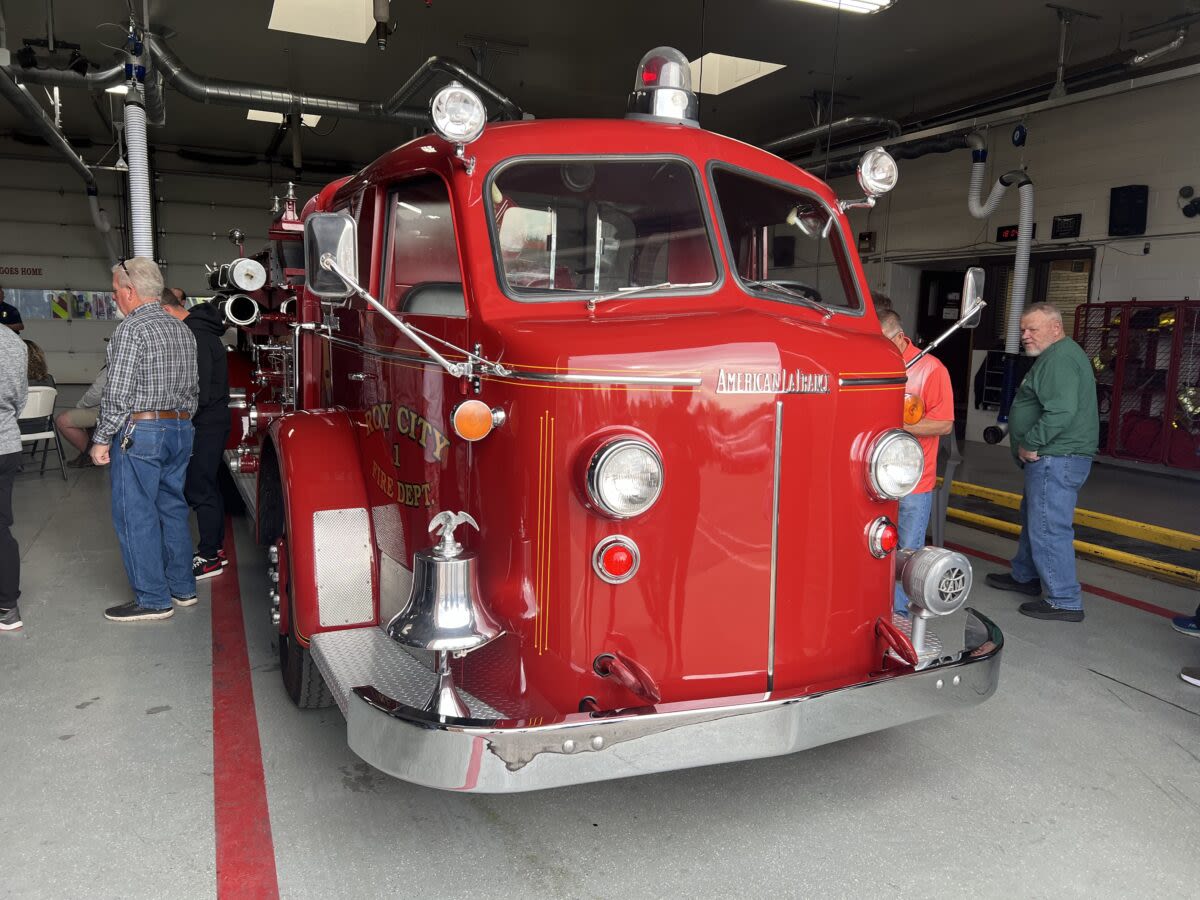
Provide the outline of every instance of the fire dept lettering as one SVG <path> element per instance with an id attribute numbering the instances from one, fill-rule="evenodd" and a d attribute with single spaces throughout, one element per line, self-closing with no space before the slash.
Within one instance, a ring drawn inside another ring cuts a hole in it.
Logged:
<path id="1" fill-rule="evenodd" d="M 400 481 L 390 475 L 376 462 L 372 462 L 372 477 L 378 487 L 388 498 L 406 506 L 415 507 L 433 507 L 431 483 L 411 483 Z"/>
<path id="2" fill-rule="evenodd" d="M 366 410 L 365 421 L 368 436 L 378 431 L 390 432 L 393 426 L 397 432 L 423 447 L 434 460 L 442 462 L 450 442 L 444 433 L 416 411 L 406 406 L 397 406 L 394 421 L 391 416 L 393 403 L 378 403 Z M 398 458 L 397 452 L 393 455 Z"/>
<path id="3" fill-rule="evenodd" d="M 720 369 L 715 392 L 721 394 L 824 394 L 829 393 L 829 375 L 821 373 L 806 373 L 798 369 L 789 371 L 782 369 L 770 372 L 736 372 Z"/>

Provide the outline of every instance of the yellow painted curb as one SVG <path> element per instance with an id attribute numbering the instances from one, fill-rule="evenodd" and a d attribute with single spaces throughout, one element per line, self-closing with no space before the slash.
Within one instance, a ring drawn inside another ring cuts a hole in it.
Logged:
<path id="1" fill-rule="evenodd" d="M 1118 517 L 1094 511 L 1076 508 L 1074 524 L 1168 547 L 1188 551 L 1200 550 L 1200 535 Z M 1019 510 L 1021 495 L 1010 492 L 959 481 L 954 481 L 951 488 L 951 494 L 980 498 L 1010 509 Z"/>
<path id="2" fill-rule="evenodd" d="M 1073 547 L 1079 554 L 1148 573 L 1164 579 L 1192 586 L 1200 586 L 1200 571 L 1154 560 L 1087 542 L 1076 540 Z M 1018 524 L 959 509 L 948 508 L 947 517 L 955 521 L 1019 537 L 1022 528 Z"/>

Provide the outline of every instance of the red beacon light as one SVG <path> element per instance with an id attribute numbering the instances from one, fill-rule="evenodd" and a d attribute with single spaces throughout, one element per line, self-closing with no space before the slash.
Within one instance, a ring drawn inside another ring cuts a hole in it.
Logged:
<path id="1" fill-rule="evenodd" d="M 692 90 L 691 68 L 687 58 L 678 50 L 666 46 L 655 48 L 644 55 L 639 64 L 633 90 L 628 100 L 626 117 L 698 126 L 698 98 Z"/>

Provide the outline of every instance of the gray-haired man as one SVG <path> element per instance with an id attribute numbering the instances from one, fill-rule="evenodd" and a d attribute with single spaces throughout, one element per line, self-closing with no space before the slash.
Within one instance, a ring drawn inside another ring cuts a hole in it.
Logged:
<path id="1" fill-rule="evenodd" d="M 90 453 L 97 466 L 112 463 L 112 515 L 126 569 L 136 600 L 105 610 L 106 619 L 123 623 L 167 618 L 173 614 L 173 603 L 188 607 L 196 602 L 195 580 L 191 570 L 191 538 L 183 486 L 193 442 L 192 415 L 196 408 L 198 392 L 195 341 L 188 327 L 166 313 L 158 303 L 164 286 L 159 268 L 152 260 L 133 258 L 113 268 L 113 294 L 124 319 L 114 333 L 108 347 L 108 378 Z"/>

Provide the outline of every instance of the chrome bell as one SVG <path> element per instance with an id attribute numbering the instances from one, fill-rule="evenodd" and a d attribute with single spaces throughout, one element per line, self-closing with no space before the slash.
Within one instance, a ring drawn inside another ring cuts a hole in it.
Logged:
<path id="1" fill-rule="evenodd" d="M 387 635 L 403 645 L 438 652 L 438 685 L 426 709 L 441 716 L 469 717 L 469 712 L 455 691 L 449 666 L 449 655 L 469 652 L 498 637 L 504 631 L 481 600 L 478 586 L 476 554 L 463 548 L 454 538 L 454 530 L 463 523 L 479 529 L 472 517 L 464 512 L 443 511 L 434 516 L 428 530 L 440 530 L 440 542 L 432 548 L 416 552 L 414 558 L 413 581 L 408 602 L 402 611 L 388 623 Z"/>

